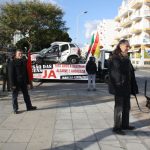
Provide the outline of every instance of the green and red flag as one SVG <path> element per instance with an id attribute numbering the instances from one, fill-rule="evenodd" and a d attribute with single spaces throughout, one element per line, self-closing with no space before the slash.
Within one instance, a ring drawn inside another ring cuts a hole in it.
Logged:
<path id="1" fill-rule="evenodd" d="M 92 56 L 99 57 L 100 51 L 100 46 L 99 39 L 99 35 L 97 31 L 96 37 L 94 43 L 94 44 L 91 51 L 92 55 Z"/>
<path id="2" fill-rule="evenodd" d="M 86 58 L 87 59 L 88 58 L 90 53 L 91 53 L 91 51 L 94 41 L 94 33 L 92 36 L 90 45 L 88 51 Z"/>

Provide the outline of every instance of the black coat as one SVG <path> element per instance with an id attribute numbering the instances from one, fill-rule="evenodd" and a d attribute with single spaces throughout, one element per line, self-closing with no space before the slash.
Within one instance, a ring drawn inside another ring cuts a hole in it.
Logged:
<path id="1" fill-rule="evenodd" d="M 109 60 L 109 93 L 118 96 L 126 96 L 132 94 L 134 95 L 138 93 L 138 88 L 135 77 L 134 70 L 134 69 L 128 57 L 126 56 L 127 57 L 120 55 L 122 54 L 118 55 L 113 54 Z"/>
<path id="2" fill-rule="evenodd" d="M 97 70 L 97 67 L 95 62 L 94 61 L 90 61 L 90 59 L 86 65 L 86 70 L 88 74 L 96 74 Z"/>
<path id="3" fill-rule="evenodd" d="M 25 85 L 29 84 L 29 81 L 27 69 L 27 61 L 24 59 L 13 59 L 15 60 L 11 60 L 9 64 L 8 75 L 9 73 L 10 86 L 12 87 L 14 86 L 19 87 L 21 85 Z"/>

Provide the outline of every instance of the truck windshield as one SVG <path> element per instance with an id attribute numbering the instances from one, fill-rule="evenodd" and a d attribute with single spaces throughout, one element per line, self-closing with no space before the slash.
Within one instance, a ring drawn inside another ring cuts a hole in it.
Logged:
<path id="1" fill-rule="evenodd" d="M 47 53 L 48 50 L 49 52 L 50 48 L 45 48 L 39 52 L 41 53 L 39 54 L 43 54 Z"/>

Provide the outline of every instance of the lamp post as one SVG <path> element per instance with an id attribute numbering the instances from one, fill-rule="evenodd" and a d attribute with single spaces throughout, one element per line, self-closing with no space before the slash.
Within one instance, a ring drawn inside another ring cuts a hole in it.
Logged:
<path id="1" fill-rule="evenodd" d="M 78 42 L 79 38 L 79 19 L 81 15 L 82 17 L 82 15 L 87 13 L 89 11 L 85 11 L 83 12 L 82 12 L 77 16 L 76 21 L 76 41 L 78 44 L 79 40 Z"/>

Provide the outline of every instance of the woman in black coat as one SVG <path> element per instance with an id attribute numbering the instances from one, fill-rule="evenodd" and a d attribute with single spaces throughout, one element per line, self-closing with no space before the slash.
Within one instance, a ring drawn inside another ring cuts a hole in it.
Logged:
<path id="1" fill-rule="evenodd" d="M 125 132 L 121 130 L 133 130 L 135 127 L 129 125 L 129 121 L 130 101 L 130 95 L 132 94 L 134 95 L 138 93 L 138 89 L 137 84 L 135 78 L 134 70 L 129 58 L 128 53 L 128 51 L 130 47 L 129 42 L 126 40 L 121 40 L 118 44 L 116 48 L 111 56 L 109 60 L 109 76 L 110 80 L 109 85 L 109 90 L 110 94 L 113 94 L 115 99 L 114 116 L 114 126 L 113 130 L 115 133 L 124 135 L 126 133 Z"/>

